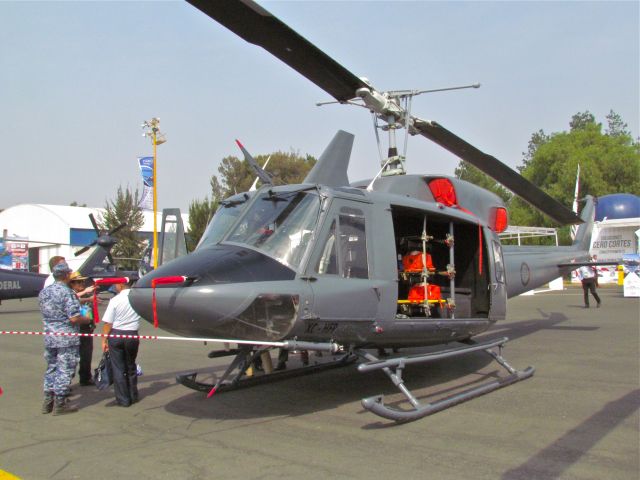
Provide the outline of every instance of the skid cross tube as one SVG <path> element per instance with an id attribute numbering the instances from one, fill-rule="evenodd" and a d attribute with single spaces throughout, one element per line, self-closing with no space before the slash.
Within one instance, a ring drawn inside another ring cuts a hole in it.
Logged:
<path id="1" fill-rule="evenodd" d="M 362 399 L 362 404 L 364 408 L 381 417 L 399 422 L 405 422 L 415 420 L 429 415 L 525 379 L 531 377 L 535 370 L 532 366 L 520 371 L 516 370 L 508 364 L 502 356 L 502 348 L 509 338 L 505 337 L 501 339 L 478 344 L 472 341 L 467 341 L 468 346 L 437 352 L 383 360 L 378 359 L 371 354 L 361 351 L 357 352 L 359 356 L 368 361 L 357 366 L 360 372 L 368 372 L 382 369 L 413 407 L 413 410 L 402 410 L 390 407 L 384 404 L 383 395 L 378 395 Z M 484 351 L 509 372 L 508 376 L 498 379 L 492 380 L 480 385 L 449 396 L 422 406 L 418 400 L 404 384 L 402 373 L 406 365 L 424 363 L 470 353 L 476 351 Z M 490 349 L 498 347 L 499 353 Z"/>

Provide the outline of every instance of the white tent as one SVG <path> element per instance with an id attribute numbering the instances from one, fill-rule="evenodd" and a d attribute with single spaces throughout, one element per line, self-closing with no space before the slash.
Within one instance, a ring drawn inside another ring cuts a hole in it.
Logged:
<path id="1" fill-rule="evenodd" d="M 72 268 L 78 268 L 89 254 L 91 250 L 78 257 L 73 256 L 75 251 L 95 239 L 95 232 L 89 218 L 91 212 L 99 223 L 105 209 L 69 206 L 38 204 L 20 204 L 6 209 L 0 213 L 0 229 L 8 242 L 28 242 L 30 270 L 49 274 L 48 261 L 54 255 L 64 256 Z M 151 235 L 153 231 L 153 212 L 144 210 L 144 223 L 140 232 L 146 236 Z M 161 229 L 162 214 L 158 211 L 157 222 L 157 229 Z M 181 214 L 186 229 L 188 225 L 188 214 Z"/>

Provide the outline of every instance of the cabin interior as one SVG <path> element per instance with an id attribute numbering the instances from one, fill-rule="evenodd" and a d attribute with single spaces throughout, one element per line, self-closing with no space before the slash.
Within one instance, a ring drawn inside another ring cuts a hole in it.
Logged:
<path id="1" fill-rule="evenodd" d="M 393 206 L 392 211 L 398 268 L 398 301 L 397 318 L 449 319 L 488 318 L 490 305 L 489 274 L 487 253 L 481 229 L 477 223 L 459 222 L 445 216 L 410 208 Z"/>

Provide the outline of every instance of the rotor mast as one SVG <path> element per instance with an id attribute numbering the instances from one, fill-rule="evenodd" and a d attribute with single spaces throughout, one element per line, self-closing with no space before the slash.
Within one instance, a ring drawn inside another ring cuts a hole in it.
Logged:
<path id="1" fill-rule="evenodd" d="M 376 137 L 378 141 L 377 128 L 388 132 L 388 149 L 387 158 L 381 158 L 382 176 L 401 175 L 406 173 L 405 164 L 408 139 L 408 135 L 418 133 L 413 125 L 415 120 L 420 120 L 411 116 L 411 105 L 413 97 L 426 93 L 481 87 L 479 83 L 469 85 L 427 90 L 406 90 L 390 91 L 381 93 L 371 86 L 370 82 L 365 78 L 360 78 L 367 86 L 356 90 L 356 97 L 362 100 L 365 107 L 369 109 L 374 116 L 374 127 L 376 131 Z M 400 156 L 397 147 L 396 130 L 405 128 L 404 141 L 404 150 Z M 378 119 L 382 120 L 386 125 L 379 126 Z"/>

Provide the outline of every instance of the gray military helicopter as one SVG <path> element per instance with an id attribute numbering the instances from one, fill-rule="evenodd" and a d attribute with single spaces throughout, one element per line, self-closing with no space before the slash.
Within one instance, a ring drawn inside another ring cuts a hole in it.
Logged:
<path id="1" fill-rule="evenodd" d="M 368 82 L 351 73 L 260 6 L 249 0 L 188 0 L 191 4 L 247 41 L 262 47 L 322 88 L 340 103 L 361 103 L 386 125 L 390 139 L 389 156 L 374 179 L 351 183 L 346 175 L 354 136 L 339 130 L 302 184 L 276 186 L 241 145 L 244 155 L 264 184 L 258 191 L 238 194 L 223 201 L 194 252 L 173 261 L 142 277 L 130 294 L 131 304 L 142 317 L 177 335 L 237 342 L 237 350 L 211 352 L 210 356 L 237 355 L 215 384 L 198 383 L 195 373 L 177 377 L 185 385 L 211 393 L 289 374 L 283 371 L 245 379 L 245 373 L 255 359 L 273 348 L 322 352 L 342 356 L 327 366 L 345 365 L 359 358 L 359 372 L 382 370 L 408 399 L 409 410 L 385 405 L 382 395 L 363 399 L 363 406 L 377 415 L 400 422 L 413 420 L 532 376 L 534 369 L 515 370 L 500 354 L 507 338 L 476 344 L 472 338 L 506 317 L 506 299 L 542 285 L 586 262 L 594 213 L 593 198 L 587 198 L 581 218 L 492 156 L 483 153 L 437 123 L 411 116 L 405 102 L 413 92 L 379 92 Z M 403 157 L 397 154 L 394 134 L 401 127 L 410 135 L 422 135 L 475 166 L 561 224 L 582 223 L 572 247 L 502 247 L 498 234 L 507 227 L 507 211 L 501 199 L 484 189 L 461 180 L 438 174 L 406 175 Z M 429 404 L 421 404 L 401 378 L 404 367 L 475 352 L 485 351 L 509 372 L 506 376 Z M 456 343 L 463 345 L 436 352 L 405 355 L 398 349 Z M 375 356 L 372 351 L 391 348 L 398 353 L 392 357 Z"/>

